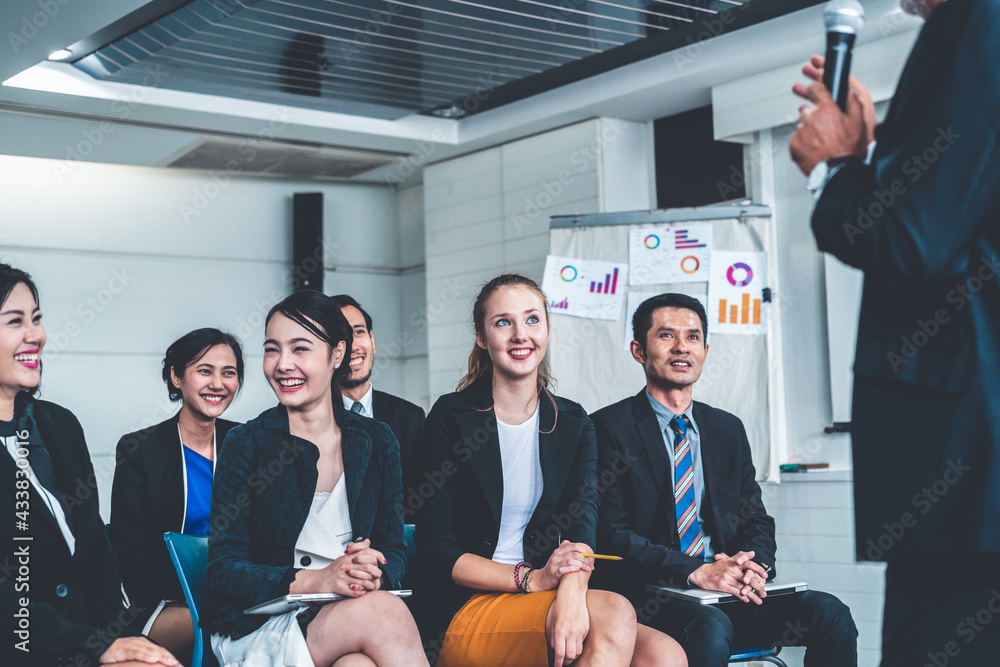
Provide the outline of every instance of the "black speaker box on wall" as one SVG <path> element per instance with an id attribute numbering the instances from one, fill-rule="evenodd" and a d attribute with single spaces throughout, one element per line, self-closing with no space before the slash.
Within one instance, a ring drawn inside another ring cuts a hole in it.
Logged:
<path id="1" fill-rule="evenodd" d="M 743 199 L 746 195 L 746 177 L 743 161 L 743 146 L 714 140 L 712 111 L 710 105 L 654 121 L 654 145 L 658 208 L 692 207 Z"/>
<path id="2" fill-rule="evenodd" d="M 323 193 L 295 193 L 293 197 L 293 290 L 310 289 L 323 292 L 324 257 L 323 230 Z"/>

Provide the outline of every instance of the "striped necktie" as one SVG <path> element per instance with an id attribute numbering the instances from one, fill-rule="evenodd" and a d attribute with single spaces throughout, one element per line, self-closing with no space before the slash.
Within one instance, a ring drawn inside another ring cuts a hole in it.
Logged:
<path id="1" fill-rule="evenodd" d="M 355 401 L 351 408 L 351 412 L 358 414 L 363 414 L 363 406 L 361 402 Z"/>
<path id="2" fill-rule="evenodd" d="M 700 557 L 704 551 L 704 539 L 700 529 L 695 499 L 693 458 L 687 436 L 688 421 L 682 416 L 675 416 L 669 424 L 675 433 L 674 450 L 674 495 L 678 533 L 682 552 L 693 557 Z"/>

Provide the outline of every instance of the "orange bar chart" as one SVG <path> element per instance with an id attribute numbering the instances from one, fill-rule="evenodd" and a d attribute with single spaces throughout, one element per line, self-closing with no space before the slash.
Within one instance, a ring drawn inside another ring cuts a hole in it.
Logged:
<path id="1" fill-rule="evenodd" d="M 719 323 L 740 324 L 750 324 L 759 325 L 761 322 L 761 298 L 751 299 L 750 293 L 745 293 L 741 295 L 741 304 L 728 304 L 726 299 L 719 299 Z"/>

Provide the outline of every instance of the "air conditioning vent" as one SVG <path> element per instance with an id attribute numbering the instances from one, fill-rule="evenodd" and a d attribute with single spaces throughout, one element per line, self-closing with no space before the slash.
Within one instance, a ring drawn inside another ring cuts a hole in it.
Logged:
<path id="1" fill-rule="evenodd" d="M 201 140 L 179 155 L 172 156 L 161 166 L 178 168 L 227 171 L 232 173 L 265 174 L 309 180 L 348 180 L 380 167 L 393 164 L 403 159 L 405 154 L 384 153 L 269 141 L 210 138 Z"/>

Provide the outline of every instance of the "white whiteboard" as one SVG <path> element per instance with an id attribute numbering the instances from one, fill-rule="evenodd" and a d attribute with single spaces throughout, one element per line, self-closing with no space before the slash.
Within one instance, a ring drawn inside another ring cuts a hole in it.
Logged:
<path id="1" fill-rule="evenodd" d="M 570 317 L 551 312 L 552 338 L 549 345 L 549 357 L 559 394 L 580 402 L 589 413 L 636 393 L 646 384 L 642 368 L 623 348 L 622 340 L 626 326 L 631 327 L 624 311 L 616 322 Z M 768 361 L 768 336 L 753 336 L 714 334 L 709 321 L 708 334 L 709 352 L 702 376 L 694 388 L 694 398 L 734 414 L 742 420 L 746 429 L 759 479 L 774 479 L 777 466 L 771 459 L 773 449 L 769 389 L 779 368 Z M 645 223 L 551 229 L 549 254 L 593 260 L 628 262 L 628 234 L 630 230 L 660 222 L 653 220 Z M 769 219 L 755 218 L 712 220 L 716 250 L 766 250 Z M 707 282 L 669 285 L 625 287 L 630 291 L 680 292 L 698 296 L 706 296 Z M 775 318 L 780 314 L 767 304 L 769 329 L 781 325 Z"/>

